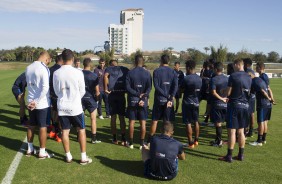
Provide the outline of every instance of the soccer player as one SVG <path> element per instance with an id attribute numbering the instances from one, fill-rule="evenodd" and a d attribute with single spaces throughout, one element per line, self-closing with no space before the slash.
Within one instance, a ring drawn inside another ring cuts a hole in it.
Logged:
<path id="1" fill-rule="evenodd" d="M 234 68 L 235 72 L 231 74 L 228 80 L 227 97 L 228 95 L 227 114 L 227 118 L 228 140 L 228 151 L 227 155 L 219 159 L 228 162 L 232 162 L 232 154 L 236 140 L 236 129 L 238 133 L 239 154 L 238 152 L 237 160 L 243 161 L 244 155 L 245 138 L 244 131 L 245 125 L 248 120 L 248 103 L 250 94 L 251 84 L 251 78 L 244 70 L 244 64 L 242 59 L 236 59 L 233 64 L 234 64 Z"/>
<path id="2" fill-rule="evenodd" d="M 63 63 L 62 56 L 61 54 L 56 56 L 55 61 L 56 62 L 53 66 L 49 68 L 50 72 L 50 77 L 49 81 L 50 89 L 50 95 L 51 103 L 52 109 L 51 107 L 52 123 L 51 130 L 49 134 L 50 139 L 51 138 L 56 138 L 54 139 L 58 142 L 60 142 L 62 141 L 60 137 L 61 132 L 61 128 L 60 128 L 58 115 L 57 106 L 57 96 L 54 91 L 53 82 L 53 76 L 54 72 L 60 68 Z"/>
<path id="3" fill-rule="evenodd" d="M 46 146 L 47 130 L 47 122 L 48 122 L 47 118 L 50 117 L 50 109 L 49 86 L 49 78 L 50 72 L 47 66 L 51 61 L 49 53 L 45 51 L 41 52 L 37 61 L 35 61 L 26 68 L 26 79 L 28 92 L 27 99 L 27 104 L 28 102 L 27 108 L 29 109 L 30 125 L 28 128 L 27 133 L 28 149 L 26 155 L 29 156 L 34 152 L 33 142 L 35 127 L 38 126 L 39 128 L 39 142 L 40 146 L 39 155 L 38 154 L 39 159 L 44 159 L 49 157 L 49 154 L 45 151 Z"/>
<path id="4" fill-rule="evenodd" d="M 175 115 L 173 107 L 173 99 L 178 89 L 178 80 L 176 72 L 171 68 L 169 67 L 169 63 L 170 57 L 166 54 L 165 54 L 161 56 L 160 65 L 160 67 L 154 70 L 153 75 L 153 81 L 155 89 L 154 97 L 154 101 L 152 115 L 152 121 L 150 129 L 150 133 L 148 138 L 148 142 L 150 142 L 150 137 L 154 135 L 156 131 L 158 120 L 169 121 L 174 121 L 175 117 Z"/>
<path id="5" fill-rule="evenodd" d="M 126 76 L 128 72 L 128 68 L 122 66 L 118 66 L 118 61 L 114 59 L 109 62 L 111 66 L 106 68 L 105 73 L 104 80 L 104 84 L 105 92 L 110 95 L 109 96 L 109 103 L 111 119 L 111 127 L 113 138 L 111 143 L 118 144 L 117 137 L 116 123 L 117 115 L 118 115 L 120 121 L 120 125 L 122 140 L 122 145 L 127 146 L 127 142 L 125 137 L 126 129 L 125 117 L 126 105 L 125 95 L 126 91 Z"/>
<path id="6" fill-rule="evenodd" d="M 248 137 L 252 137 L 253 135 L 253 130 L 255 119 L 254 115 L 255 109 L 255 101 L 256 97 L 254 92 L 253 94 L 253 90 L 251 90 L 251 95 L 249 101 L 249 119 L 248 123 L 249 123 L 249 128 L 248 132 L 246 136 Z M 255 72 L 251 69 L 252 64 L 252 60 L 250 58 L 246 58 L 242 61 L 244 61 L 244 68 L 245 72 L 246 72 L 250 75 L 255 76 Z M 248 126 L 248 125 L 246 125 L 246 129 Z M 253 80 L 252 81 L 253 83 Z"/>
<path id="7" fill-rule="evenodd" d="M 257 141 L 250 143 L 249 144 L 253 146 L 262 146 L 262 144 L 266 144 L 266 136 L 268 128 L 267 124 L 271 117 L 272 104 L 275 104 L 273 99 L 273 95 L 271 98 L 269 87 L 265 81 L 260 77 L 256 77 L 253 79 L 253 83 L 252 87 L 255 92 L 256 92 L 257 106 L 257 113 L 258 133 L 258 137 Z M 263 63 L 259 62 L 256 67 L 256 71 L 261 75 L 263 72 L 261 68 L 263 68 Z"/>
<path id="8" fill-rule="evenodd" d="M 85 90 L 86 92 L 82 99 L 82 103 L 84 111 L 86 108 L 90 114 L 91 124 L 91 132 L 92 134 L 91 143 L 96 144 L 96 143 L 100 143 L 102 141 L 97 140 L 97 135 L 96 131 L 97 131 L 96 121 L 97 109 L 98 105 L 97 102 L 100 94 L 99 89 L 99 81 L 98 76 L 94 73 L 91 72 L 91 59 L 89 58 L 85 58 L 83 62 L 84 69 L 82 71 L 84 75 L 85 86 Z"/>
<path id="9" fill-rule="evenodd" d="M 151 89 L 151 76 L 149 72 L 142 67 L 144 63 L 144 60 L 142 55 L 136 55 L 135 58 L 135 68 L 134 68 L 128 72 L 126 79 L 126 88 L 128 92 L 128 107 L 127 111 L 129 120 L 129 148 L 133 149 L 133 142 L 134 128 L 135 120 L 139 120 L 140 124 L 140 150 L 144 144 L 144 140 L 146 132 L 146 120 L 148 116 L 147 105 L 148 107 L 148 97 L 150 93 Z"/>
<path id="10" fill-rule="evenodd" d="M 143 146 L 142 151 L 142 159 L 144 163 L 144 175 L 149 178 L 152 178 L 158 180 L 171 180 L 177 176 L 178 170 L 178 159 L 185 160 L 185 155 L 182 144 L 176 140 L 172 138 L 173 132 L 174 134 L 173 128 L 173 124 L 167 121 L 163 123 L 162 133 L 161 135 L 152 137 L 150 144 L 150 148 L 146 145 Z"/>
<path id="11" fill-rule="evenodd" d="M 98 113 L 99 119 L 104 119 L 103 115 L 102 114 L 102 100 L 104 101 L 106 113 L 106 118 L 110 118 L 109 110 L 108 95 L 104 90 L 104 75 L 106 67 L 105 66 L 105 60 L 101 58 L 99 61 L 99 65 L 98 67 L 94 69 L 94 74 L 95 72 L 99 79 L 99 89 L 100 93 L 98 105 Z"/>
<path id="12" fill-rule="evenodd" d="M 180 70 L 180 61 L 179 63 L 178 61 L 174 63 L 174 69 L 177 74 L 178 80 L 178 90 L 175 96 L 176 103 L 175 107 L 176 105 L 175 109 L 176 107 L 175 112 L 176 115 L 178 110 L 179 104 L 179 99 L 180 99 L 182 95 L 181 96 L 180 84 L 181 84 L 184 77 L 184 73 Z"/>
<path id="13" fill-rule="evenodd" d="M 192 60 L 188 60 L 185 64 L 186 64 L 186 73 L 187 73 L 182 82 L 181 87 L 184 91 L 184 96 L 182 102 L 182 110 L 183 122 L 186 126 L 186 132 L 188 140 L 188 145 L 187 143 L 188 148 L 193 148 L 198 145 L 199 137 L 199 122 L 198 124 L 199 110 L 200 92 L 202 85 L 202 79 L 195 72 L 196 62 Z M 195 133 L 195 137 L 193 142 L 192 140 L 192 133 L 193 133 L 191 124 L 194 124 Z"/>
<path id="14" fill-rule="evenodd" d="M 210 85 L 211 95 L 211 119 L 215 126 L 216 130 L 216 137 L 214 141 L 212 143 L 213 146 L 220 147 L 222 146 L 222 123 L 226 121 L 227 106 L 227 102 L 228 100 L 226 96 L 226 92 L 228 81 L 228 77 L 226 76 L 222 73 L 223 69 L 223 64 L 220 62 L 216 62 L 214 65 L 215 75 L 212 79 L 211 77 Z"/>
<path id="15" fill-rule="evenodd" d="M 20 123 L 23 125 L 27 125 L 28 123 L 28 119 L 25 112 L 25 102 L 24 98 L 25 94 L 25 89 L 27 85 L 26 83 L 26 79 L 25 72 L 18 76 L 13 85 L 12 89 L 13 95 L 14 93 L 15 98 L 19 104 L 20 106 L 19 113 L 20 119 Z"/>
<path id="16" fill-rule="evenodd" d="M 82 71 L 83 70 L 80 66 L 80 59 L 76 58 L 74 60 L 74 68 L 76 68 Z"/>
<path id="17" fill-rule="evenodd" d="M 53 84 L 55 93 L 58 97 L 58 101 L 57 103 L 59 119 L 62 127 L 62 141 L 66 156 L 66 162 L 71 164 L 72 160 L 72 156 L 70 152 L 69 139 L 69 134 L 71 126 L 76 127 L 79 135 L 78 140 L 80 145 L 81 157 L 80 164 L 84 165 L 88 164 L 92 162 L 91 158 L 87 157 L 86 152 L 86 137 L 84 115 L 81 100 L 85 93 L 85 85 L 83 73 L 79 70 L 75 69 L 72 65 L 74 60 L 74 56 L 72 50 L 66 49 L 62 52 L 63 64 L 60 69 L 54 72 L 53 80 Z"/>

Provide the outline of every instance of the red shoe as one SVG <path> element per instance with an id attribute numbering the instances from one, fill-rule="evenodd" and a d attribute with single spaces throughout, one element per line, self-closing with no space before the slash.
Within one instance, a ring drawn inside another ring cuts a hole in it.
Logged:
<path id="1" fill-rule="evenodd" d="M 194 145 L 197 146 L 199 145 L 199 142 L 198 141 L 194 141 Z"/>
<path id="2" fill-rule="evenodd" d="M 56 138 L 56 133 L 52 131 L 50 131 L 49 136 L 49 138 Z"/>
<path id="3" fill-rule="evenodd" d="M 56 134 L 56 138 L 55 138 L 57 142 L 62 142 L 61 138 Z"/>

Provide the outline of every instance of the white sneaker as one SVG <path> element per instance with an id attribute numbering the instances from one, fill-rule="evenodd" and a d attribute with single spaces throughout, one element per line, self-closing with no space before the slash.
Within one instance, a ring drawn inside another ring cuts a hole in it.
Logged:
<path id="1" fill-rule="evenodd" d="M 132 145 L 129 145 L 128 148 L 133 149 L 134 149 L 133 143 Z"/>
<path id="2" fill-rule="evenodd" d="M 82 161 L 81 159 L 80 164 L 82 165 L 86 165 L 92 163 L 92 159 L 88 157 L 87 156 L 86 160 Z"/>
<path id="3" fill-rule="evenodd" d="M 46 150 L 45 153 L 41 155 L 39 152 L 38 157 L 38 158 L 42 160 L 42 159 L 51 158 L 55 155 L 51 153 L 50 155 Z"/>
<path id="4" fill-rule="evenodd" d="M 139 150 L 142 150 L 143 146 L 140 145 Z"/>
<path id="5" fill-rule="evenodd" d="M 249 145 L 254 146 L 262 146 L 262 143 L 260 143 L 256 141 L 254 142 L 250 142 Z"/>
<path id="6" fill-rule="evenodd" d="M 264 144 L 266 144 L 266 141 L 261 142 Z"/>
<path id="7" fill-rule="evenodd" d="M 102 115 L 98 117 L 100 118 L 98 119 L 104 119 Z"/>

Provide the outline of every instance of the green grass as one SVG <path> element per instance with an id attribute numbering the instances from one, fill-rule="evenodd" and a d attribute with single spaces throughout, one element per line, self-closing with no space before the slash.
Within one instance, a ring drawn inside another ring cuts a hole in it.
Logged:
<path id="1" fill-rule="evenodd" d="M 71 133 L 71 151 L 75 160 L 71 165 L 64 162 L 64 152 L 61 144 L 49 139 L 47 143 L 47 150 L 54 153 L 55 157 L 51 159 L 40 160 L 35 157 L 28 158 L 24 156 L 21 161 L 12 183 L 49 183 L 53 182 L 66 183 L 153 183 L 157 182 L 143 178 L 143 167 L 139 148 L 131 150 L 121 146 L 112 145 L 110 142 L 111 137 L 110 128 L 110 123 L 108 119 L 97 121 L 99 136 L 103 142 L 101 144 L 93 145 L 89 143 L 90 131 L 90 119 L 88 115 L 87 119 L 87 133 L 88 137 L 87 150 L 88 155 L 93 158 L 93 163 L 86 166 L 81 166 L 78 162 L 80 158 L 79 145 L 76 141 L 76 135 Z M 210 127 L 201 127 L 200 146 L 192 150 L 185 149 L 186 155 L 186 161 L 179 161 L 179 174 L 171 183 L 282 183 L 281 140 L 281 119 L 282 89 L 282 79 L 271 79 L 271 85 L 278 105 L 274 106 L 267 136 L 267 144 L 261 147 L 252 147 L 246 144 L 245 155 L 245 159 L 243 162 L 235 161 L 231 164 L 218 161 L 218 157 L 226 154 L 226 146 L 219 148 L 209 146 L 209 141 L 212 140 L 215 133 L 214 129 Z M 15 67 L 12 69 L 0 71 L 1 96 L 0 103 L 0 162 L 1 166 L 0 173 L 0 178 L 4 177 L 9 167 L 21 145 L 23 140 L 26 135 L 26 129 L 19 125 L 18 116 L 18 106 L 11 92 L 11 88 L 15 79 L 24 69 L 22 63 L 20 67 Z M 182 142 L 186 142 L 184 126 L 181 122 L 181 117 L 177 115 L 174 138 Z M 137 148 L 139 137 L 139 126 L 136 122 L 135 143 Z M 202 115 L 205 109 L 205 102 L 202 102 L 200 110 Z M 256 140 L 256 136 L 247 140 L 247 143 Z M 34 143 L 38 147 L 38 140 L 36 135 Z M 153 96 L 152 92 L 150 105 L 152 105 Z M 226 130 L 224 130 L 224 139 L 226 139 Z M 233 154 L 237 154 L 237 146 Z M 149 127 L 150 119 L 147 124 Z"/>

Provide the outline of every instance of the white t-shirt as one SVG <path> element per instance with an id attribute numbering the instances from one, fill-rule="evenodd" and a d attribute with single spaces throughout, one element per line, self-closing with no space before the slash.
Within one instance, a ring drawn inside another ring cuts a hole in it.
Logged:
<path id="1" fill-rule="evenodd" d="M 50 72 L 47 66 L 43 62 L 39 61 L 34 61 L 33 63 L 29 65 L 26 69 L 26 78 L 28 93 L 27 98 L 27 102 L 35 101 L 36 105 L 35 109 L 44 109 L 50 107 L 49 88 L 49 78 Z"/>
<path id="2" fill-rule="evenodd" d="M 53 81 L 53 85 L 55 93 L 58 97 L 57 105 L 58 111 L 58 115 L 61 116 L 75 116 L 80 114 L 83 112 L 81 100 L 85 93 L 85 86 L 84 77 L 82 71 L 78 70 L 70 65 L 62 65 L 60 69 L 59 69 L 54 72 Z"/>

